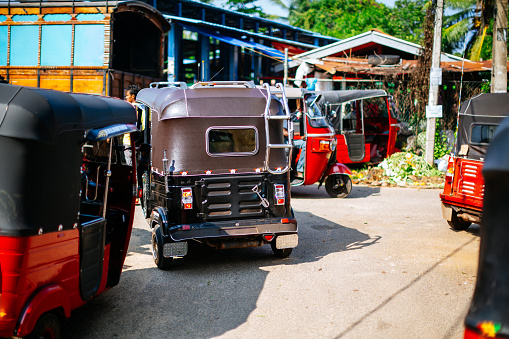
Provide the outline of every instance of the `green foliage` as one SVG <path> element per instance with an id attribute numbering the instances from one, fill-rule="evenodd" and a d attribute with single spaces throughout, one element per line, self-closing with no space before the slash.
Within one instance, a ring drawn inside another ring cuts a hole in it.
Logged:
<path id="1" fill-rule="evenodd" d="M 373 29 L 378 29 L 388 34 L 413 42 L 419 42 L 422 32 L 421 28 L 425 13 L 422 11 L 424 0 L 397 0 L 393 9 L 373 0 L 294 0 L 289 9 L 289 20 L 292 25 L 324 34 L 337 37 L 343 39 L 357 35 Z"/>
<path id="2" fill-rule="evenodd" d="M 258 0 L 227 0 L 226 4 L 230 10 L 232 10 L 243 13 L 250 14 L 257 14 L 261 17 L 267 17 L 267 15 L 263 12 L 261 7 L 254 4 Z"/>
<path id="3" fill-rule="evenodd" d="M 412 153 L 404 152 L 398 152 L 385 159 L 379 166 L 385 170 L 385 174 L 398 182 L 406 182 L 409 176 L 414 176 L 418 177 L 427 176 L 441 176 L 442 174 L 440 171 L 427 163 L 424 157 L 419 156 Z"/>
<path id="4" fill-rule="evenodd" d="M 447 140 L 447 136 L 443 133 L 440 132 L 444 129 L 443 128 L 437 118 L 437 120 L 435 129 L 434 150 L 434 159 L 439 159 L 448 154 L 452 152 L 452 147 L 448 144 Z"/>

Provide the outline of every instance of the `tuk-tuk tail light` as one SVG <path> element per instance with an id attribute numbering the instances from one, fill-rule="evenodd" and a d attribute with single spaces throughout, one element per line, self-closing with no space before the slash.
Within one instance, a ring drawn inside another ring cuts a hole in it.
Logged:
<path id="1" fill-rule="evenodd" d="M 187 209 L 192 209 L 193 207 L 193 202 L 192 189 L 188 187 L 183 187 L 185 188 L 181 188 L 181 193 L 182 199 L 181 197 L 182 204 L 182 208 L 186 210 Z"/>
<path id="2" fill-rule="evenodd" d="M 275 200 L 275 205 L 284 205 L 285 203 L 285 188 L 283 184 L 274 184 Z"/>
<path id="3" fill-rule="evenodd" d="M 454 162 L 451 156 L 446 172 L 445 179 L 446 183 L 450 184 L 452 182 L 454 173 Z"/>

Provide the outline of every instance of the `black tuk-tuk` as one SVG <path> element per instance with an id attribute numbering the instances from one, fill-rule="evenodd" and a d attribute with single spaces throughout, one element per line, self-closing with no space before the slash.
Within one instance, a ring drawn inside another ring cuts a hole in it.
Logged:
<path id="1" fill-rule="evenodd" d="M 136 131 L 136 114 L 132 106 L 122 100 L 82 94 L 69 94 L 57 91 L 0 84 L 0 337 L 58 338 L 60 334 L 60 321 L 70 316 L 72 311 L 104 291 L 118 284 L 127 250 L 134 216 L 134 191 L 136 179 L 135 167 L 126 165 L 123 135 Z"/>
<path id="2" fill-rule="evenodd" d="M 205 82 L 196 84 L 189 88 L 184 85 L 147 88 L 139 92 L 137 99 L 145 117 L 150 137 L 150 171 L 145 172 L 143 182 L 142 207 L 152 229 L 152 249 L 155 262 L 160 269 L 168 268 L 173 258 L 187 255 L 189 241 L 196 241 L 217 249 L 261 246 L 270 243 L 275 255 L 286 258 L 298 243 L 297 226 L 290 204 L 289 164 L 293 128 L 285 98 L 280 102 L 268 87 L 256 88 L 252 82 Z M 288 122 L 290 138 L 284 139 L 284 121 Z M 280 84 L 277 91 L 283 92 Z"/>
<path id="3" fill-rule="evenodd" d="M 509 249 L 508 242 L 509 236 L 508 217 L 509 195 L 509 118 L 505 118 L 497 129 L 487 152 L 483 170 L 485 186 L 484 193 L 484 204 L 482 212 L 480 254 L 476 285 L 470 309 L 466 319 L 465 339 L 496 338 L 509 338 Z"/>

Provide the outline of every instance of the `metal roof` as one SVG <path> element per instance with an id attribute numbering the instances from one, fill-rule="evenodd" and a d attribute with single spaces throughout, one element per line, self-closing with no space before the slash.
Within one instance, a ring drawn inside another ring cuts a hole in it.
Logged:
<path id="1" fill-rule="evenodd" d="M 312 49 L 316 48 L 317 46 L 296 41 L 292 40 L 284 39 L 267 35 L 260 33 L 256 33 L 245 30 L 205 21 L 175 16 L 171 15 L 163 14 L 164 18 L 170 19 L 175 22 L 181 22 L 190 25 L 203 26 L 216 31 L 224 32 L 228 32 L 236 36 L 240 35 L 245 36 L 283 43 L 305 48 Z M 246 41 L 248 43 L 250 42 Z"/>
<path id="2" fill-rule="evenodd" d="M 407 53 L 417 56 L 422 48 L 420 45 L 413 43 L 373 30 L 372 30 L 367 32 L 318 48 L 294 56 L 289 64 L 289 67 L 295 67 L 307 59 L 319 59 L 327 57 L 370 43 L 374 43 L 385 46 Z M 451 62 L 458 61 L 462 61 L 463 59 L 447 53 L 441 53 L 441 61 Z"/>

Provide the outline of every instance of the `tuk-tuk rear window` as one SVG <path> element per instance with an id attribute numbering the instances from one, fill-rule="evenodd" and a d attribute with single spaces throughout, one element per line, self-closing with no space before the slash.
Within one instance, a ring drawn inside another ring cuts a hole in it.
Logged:
<path id="1" fill-rule="evenodd" d="M 255 126 L 245 126 L 233 127 L 211 127 L 206 131 L 207 149 L 207 153 L 212 156 L 244 156 L 253 155 L 258 152 L 258 132 Z"/>
<path id="2" fill-rule="evenodd" d="M 488 145 L 491 141 L 493 137 L 497 125 L 489 124 L 473 124 L 471 127 L 471 132 L 470 143 L 476 145 Z"/>

